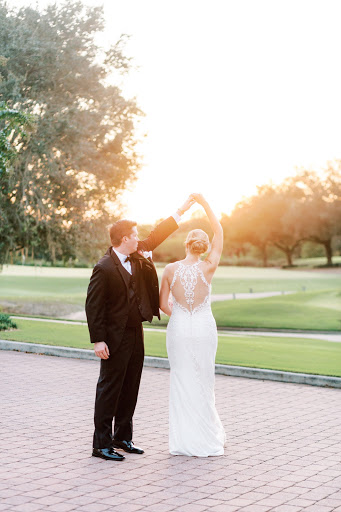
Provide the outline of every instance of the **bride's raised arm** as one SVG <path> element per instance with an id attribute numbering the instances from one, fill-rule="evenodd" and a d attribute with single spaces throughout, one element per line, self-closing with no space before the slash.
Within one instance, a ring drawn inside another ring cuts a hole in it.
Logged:
<path id="1" fill-rule="evenodd" d="M 220 260 L 223 248 L 223 229 L 217 217 L 208 203 L 202 194 L 191 194 L 198 204 L 202 205 L 208 218 L 212 228 L 214 234 L 211 245 L 211 249 L 208 255 L 204 261 L 210 266 L 210 270 L 214 272 L 218 265 Z"/>

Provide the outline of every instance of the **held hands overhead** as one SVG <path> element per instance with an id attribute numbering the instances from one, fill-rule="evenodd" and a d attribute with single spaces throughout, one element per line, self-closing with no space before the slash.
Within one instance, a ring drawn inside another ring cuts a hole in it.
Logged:
<path id="1" fill-rule="evenodd" d="M 190 195 L 186 200 L 184 203 L 177 211 L 178 212 L 180 216 L 188 210 L 189 210 L 191 206 L 195 203 L 195 201 L 192 197 L 192 195 Z"/>
<path id="2" fill-rule="evenodd" d="M 179 214 L 181 215 L 191 208 L 191 206 L 197 202 L 198 204 L 202 205 L 205 201 L 205 200 L 202 194 L 196 193 L 192 193 L 186 200 L 182 206 L 178 210 Z"/>
<path id="3" fill-rule="evenodd" d="M 195 200 L 194 201 L 201 205 L 205 205 L 203 204 L 206 203 L 206 201 L 203 195 L 199 193 L 192 193 L 190 197 L 191 197 Z"/>
<path id="4" fill-rule="evenodd" d="M 206 202 L 202 194 L 196 193 L 192 193 L 186 200 L 183 204 L 177 211 L 180 216 L 190 209 L 195 203 L 202 205 Z M 94 344 L 94 349 L 96 356 L 102 359 L 109 359 L 110 355 L 108 346 L 105 341 L 99 341 Z"/>

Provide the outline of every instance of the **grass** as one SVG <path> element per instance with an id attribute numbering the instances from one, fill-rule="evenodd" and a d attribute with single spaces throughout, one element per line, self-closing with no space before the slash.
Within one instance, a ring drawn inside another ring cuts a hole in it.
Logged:
<path id="1" fill-rule="evenodd" d="M 218 327 L 245 327 L 295 329 L 318 330 L 330 330 L 339 331 L 341 326 L 341 289 L 321 292 L 305 292 L 289 295 L 272 297 L 254 300 L 226 301 L 213 303 L 212 308 Z"/>
<path id="2" fill-rule="evenodd" d="M 301 266 L 325 266 L 327 263 L 326 257 L 316 257 L 312 258 L 306 258 L 294 259 L 294 265 Z M 341 256 L 333 256 L 332 260 L 334 265 L 340 265 L 341 263 Z"/>
<path id="3" fill-rule="evenodd" d="M 341 331 L 341 289 L 316 292 L 303 292 L 290 295 L 284 295 L 259 299 L 230 300 L 212 303 L 212 310 L 218 327 L 222 328 L 235 327 L 245 328 L 294 329 L 321 331 Z M 161 316 L 161 325 L 167 326 L 169 318 L 165 315 Z M 153 325 L 160 325 L 158 321 L 154 320 Z"/>
<path id="4" fill-rule="evenodd" d="M 219 339 L 216 363 L 297 372 L 335 376 L 341 377 L 341 344 L 319 340 L 254 336 L 232 336 L 220 335 Z M 86 349 L 91 349 L 87 327 L 83 326 L 42 322 L 26 320 L 17 320 L 18 330 L 2 332 L 0 336 L 3 339 Z M 166 333 L 146 331 L 145 336 L 145 347 L 146 355 L 161 357 L 167 357 L 166 346 Z"/>
<path id="5" fill-rule="evenodd" d="M 216 294 L 233 293 L 242 293 L 255 292 L 278 291 L 295 291 L 299 292 L 303 289 L 307 291 L 314 291 L 332 289 L 337 289 L 341 290 L 341 274 L 336 279 L 335 275 L 321 272 L 302 270 L 292 270 L 272 268 L 236 267 L 218 267 L 212 282 L 212 293 Z M 160 277 L 162 273 L 162 269 L 158 269 Z"/>
<path id="6" fill-rule="evenodd" d="M 213 294 L 226 293 L 254 292 L 273 291 L 296 291 L 296 294 L 259 299 L 226 301 L 213 303 L 213 311 L 219 327 L 245 327 L 323 330 L 339 330 L 341 326 L 341 274 L 270 268 L 232 267 L 219 267 L 212 283 Z M 84 305 L 91 269 L 48 268 L 9 266 L 0 275 L 0 301 L 13 313 L 64 317 L 71 313 L 82 309 Z M 164 269 L 158 268 L 159 276 Z M 163 317 L 164 325 L 167 317 Z M 303 287 L 306 291 L 302 292 Z"/>
<path id="7" fill-rule="evenodd" d="M 0 334 L 0 338 L 2 339 L 33 343 L 45 344 L 49 345 L 88 349 L 92 349 L 92 344 L 90 343 L 88 331 L 86 322 L 84 325 L 75 325 L 25 320 L 15 320 L 19 330 L 3 331 Z"/>
<path id="8" fill-rule="evenodd" d="M 33 301 L 44 300 L 69 302 L 75 304 L 84 305 L 91 269 L 76 269 L 44 268 L 7 266 L 0 275 L 0 299 Z M 287 270 L 271 268 L 231 267 L 219 267 L 213 280 L 212 287 L 212 294 L 249 292 L 251 288 L 253 292 L 272 291 L 301 291 L 303 286 L 307 291 L 314 291 L 332 289 L 341 289 L 340 280 L 335 278 L 333 274 L 295 270 Z M 162 275 L 163 269 L 159 268 L 157 274 Z"/>
<path id="9" fill-rule="evenodd" d="M 87 287 L 89 282 L 89 278 L 69 277 L 50 277 L 40 276 L 36 277 L 30 276 L 18 276 L 0 275 L 1 299 L 11 300 L 34 301 L 45 301 L 58 302 L 60 301 L 84 305 Z"/>

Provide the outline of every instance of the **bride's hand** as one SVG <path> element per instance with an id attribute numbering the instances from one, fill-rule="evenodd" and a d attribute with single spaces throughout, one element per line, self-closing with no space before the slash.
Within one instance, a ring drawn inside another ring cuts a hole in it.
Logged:
<path id="1" fill-rule="evenodd" d="M 199 193 L 195 193 L 191 194 L 191 196 L 198 204 L 202 205 L 207 202 L 206 201 L 203 195 Z"/>

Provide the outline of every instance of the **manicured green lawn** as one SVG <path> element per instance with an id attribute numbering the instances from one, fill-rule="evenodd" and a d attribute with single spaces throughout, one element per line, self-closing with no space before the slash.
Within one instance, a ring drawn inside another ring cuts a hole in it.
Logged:
<path id="1" fill-rule="evenodd" d="M 259 299 L 227 300 L 212 303 L 212 308 L 218 327 L 232 327 L 294 329 L 313 330 L 322 330 L 341 331 L 341 289 L 316 292 L 303 292 L 290 295 L 284 295 Z M 161 325 L 165 326 L 169 323 L 166 314 L 161 316 Z M 153 326 L 160 325 L 158 321 L 154 319 Z"/>
<path id="2" fill-rule="evenodd" d="M 294 265 L 303 266 L 325 266 L 326 264 L 326 257 L 315 257 L 313 258 L 303 258 L 295 259 L 294 257 Z M 341 264 L 341 256 L 333 256 L 332 260 L 334 265 L 335 264 Z"/>
<path id="3" fill-rule="evenodd" d="M 216 359 L 216 363 L 224 364 L 295 372 L 337 376 L 341 376 L 341 344 L 319 340 L 292 338 L 276 338 L 257 336 L 226 336 L 220 335 L 218 339 L 218 347 Z M 161 357 L 166 357 L 165 334 L 147 332 L 146 337 L 146 354 Z"/>
<path id="4" fill-rule="evenodd" d="M 84 305 L 89 278 L 80 277 L 72 277 L 16 276 L 0 275 L 0 299 L 28 301 L 36 301 L 63 302 L 80 304 Z"/>
<path id="5" fill-rule="evenodd" d="M 212 308 L 218 326 L 223 327 L 244 327 L 273 328 L 319 330 L 332 330 L 339 331 L 341 327 L 341 291 L 332 290 L 323 292 L 303 292 L 291 295 L 279 296 L 253 300 L 226 301 L 213 303 Z"/>
<path id="6" fill-rule="evenodd" d="M 220 335 L 219 340 L 216 363 L 261 368 L 326 375 L 341 376 L 341 343 L 330 342 L 319 340 L 288 338 L 276 338 L 257 336 L 228 336 Z M 23 320 L 17 320 L 18 330 L 0 332 L 0 339 L 4 339 L 78 348 L 91 349 L 92 346 L 89 341 L 87 326 L 70 325 Z M 145 336 L 146 355 L 162 357 L 167 357 L 166 348 L 166 333 L 146 331 Z"/>
<path id="7" fill-rule="evenodd" d="M 31 301 L 41 301 L 45 300 L 53 302 L 61 301 L 75 304 L 84 305 L 91 269 L 78 269 L 48 268 L 36 269 L 32 267 L 12 267 L 5 268 L 0 275 L 0 299 Z M 337 289 L 341 290 L 341 274 L 336 277 L 335 275 L 296 270 L 286 270 L 271 268 L 266 269 L 246 267 L 219 267 L 213 280 L 212 287 L 213 294 L 249 292 L 251 288 L 253 292 L 272 291 L 301 291 L 303 286 L 308 291 L 326 290 Z M 160 277 L 164 269 L 159 268 L 158 272 Z"/>
<path id="8" fill-rule="evenodd" d="M 300 291 L 304 288 L 305 291 L 313 291 L 335 289 L 341 290 L 341 274 L 337 275 L 313 271 L 291 270 L 272 268 L 234 267 L 224 267 L 220 266 L 217 270 L 213 279 L 212 286 L 212 293 L 216 294 L 233 293 L 263 292 L 268 291 Z"/>
<path id="9" fill-rule="evenodd" d="M 334 274 L 296 270 L 269 269 L 245 267 L 219 267 L 213 281 L 213 293 L 232 293 L 269 291 L 297 291 L 294 295 L 279 296 L 262 299 L 238 300 L 213 303 L 213 311 L 219 327 L 294 328 L 316 330 L 339 330 L 341 326 L 341 274 Z M 17 310 L 28 315 L 35 311 L 30 305 L 39 304 L 39 315 L 60 317 L 69 313 L 68 305 L 72 305 L 72 311 L 83 308 L 91 269 L 42 268 L 6 266 L 0 276 L 0 301 L 6 301 L 23 306 Z M 167 319 L 163 316 L 162 323 L 166 323 Z M 58 314 L 58 308 L 63 312 Z M 163 270 L 159 268 L 160 275 Z M 306 291 L 301 291 L 304 286 Z M 160 325 L 157 321 L 154 325 Z"/>
<path id="10" fill-rule="evenodd" d="M 216 361 L 217 363 L 252 367 L 304 373 L 309 373 L 325 375 L 341 376 L 341 345 L 340 343 L 317 340 L 294 338 L 280 338 L 245 336 L 238 338 L 236 337 L 230 338 L 219 336 L 219 342 Z"/>
<path id="11" fill-rule="evenodd" d="M 81 325 L 72 325 L 68 324 L 44 322 L 28 320 L 15 320 L 15 321 L 18 326 L 18 330 L 4 331 L 0 331 L 0 339 L 12 340 L 19 341 L 69 347 L 87 349 L 91 349 L 92 345 L 90 342 L 88 331 L 87 324 Z"/>

